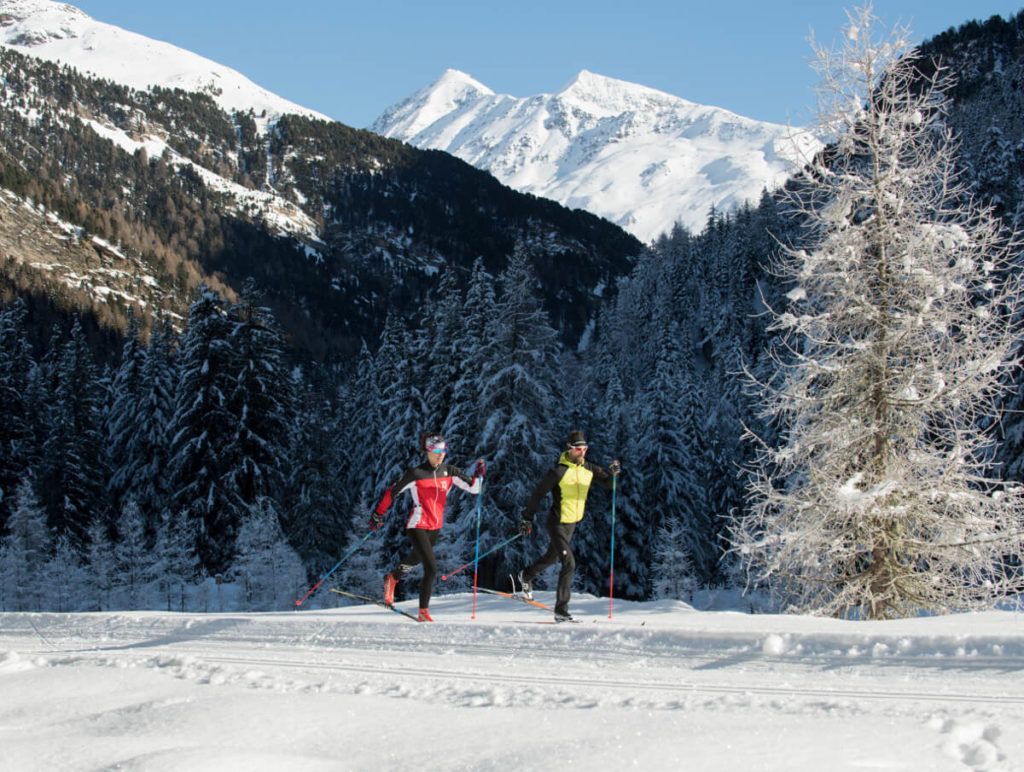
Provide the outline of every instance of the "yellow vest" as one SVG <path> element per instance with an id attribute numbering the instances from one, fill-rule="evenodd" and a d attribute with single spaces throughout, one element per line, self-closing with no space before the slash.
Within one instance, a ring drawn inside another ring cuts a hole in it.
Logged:
<path id="1" fill-rule="evenodd" d="M 593 473 L 582 465 L 574 464 L 569 458 L 567 453 L 563 452 L 558 462 L 567 468 L 559 483 L 561 503 L 560 522 L 567 523 L 579 522 L 583 517 L 586 500 L 593 477 Z"/>

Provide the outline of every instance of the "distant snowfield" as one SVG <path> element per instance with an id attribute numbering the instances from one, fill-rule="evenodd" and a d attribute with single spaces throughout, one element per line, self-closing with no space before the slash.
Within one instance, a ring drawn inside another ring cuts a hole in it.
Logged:
<path id="1" fill-rule="evenodd" d="M 432 609 L 436 624 L 419 624 L 375 606 L 262 614 L 179 614 L 148 612 L 77 614 L 0 613 L 0 768 L 15 770 L 518 770 L 583 769 L 828 771 L 843 770 L 1016 770 L 1024 768 L 1024 616 L 1009 611 L 876 623 L 694 609 L 680 602 L 615 603 L 611 620 L 607 599 L 573 598 L 578 625 L 550 625 L 547 613 L 502 597 L 478 596 L 475 620 L 471 594 L 436 597 Z"/>

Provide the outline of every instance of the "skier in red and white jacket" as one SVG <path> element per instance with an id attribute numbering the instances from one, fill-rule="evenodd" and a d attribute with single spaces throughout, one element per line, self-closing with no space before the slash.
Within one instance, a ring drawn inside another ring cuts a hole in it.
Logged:
<path id="1" fill-rule="evenodd" d="M 397 583 L 417 565 L 423 563 L 423 573 L 419 593 L 419 621 L 432 622 L 429 612 L 429 604 L 437 571 L 437 564 L 433 549 L 442 526 L 447 495 L 454 486 L 473 494 L 479 494 L 486 468 L 483 458 L 476 462 L 472 479 L 459 468 L 443 462 L 447 451 L 446 443 L 440 432 L 429 431 L 420 436 L 420 447 L 427 455 L 425 462 L 404 472 L 398 481 L 387 489 L 371 517 L 371 529 L 375 531 L 383 524 L 384 517 L 396 497 L 407 491 L 412 495 L 413 506 L 405 526 L 405 533 L 411 544 L 412 550 L 400 559 L 398 566 L 384 577 L 384 602 L 390 605 L 394 604 L 394 594 Z"/>

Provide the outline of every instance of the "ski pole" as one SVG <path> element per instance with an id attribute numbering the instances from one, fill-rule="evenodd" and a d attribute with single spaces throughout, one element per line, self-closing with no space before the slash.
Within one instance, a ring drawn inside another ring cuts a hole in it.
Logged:
<path id="1" fill-rule="evenodd" d="M 346 553 L 330 571 L 326 574 L 301 598 L 296 601 L 296 606 L 301 606 L 304 601 L 317 590 L 320 585 L 349 557 L 372 535 L 373 531 L 371 530 L 352 548 Z"/>
<path id="2" fill-rule="evenodd" d="M 481 518 L 481 507 L 483 478 L 481 477 L 480 481 L 481 485 L 481 489 L 478 495 L 477 506 L 476 538 L 475 545 L 473 592 L 472 614 L 471 619 L 475 619 L 475 614 L 477 595 L 478 567 L 479 557 L 479 541 Z"/>
<path id="3" fill-rule="evenodd" d="M 515 539 L 520 538 L 521 534 L 517 534 L 497 545 L 483 554 L 478 556 L 477 560 L 484 557 L 509 543 Z M 446 575 L 441 576 L 442 580 L 446 580 L 455 574 L 461 571 L 469 566 L 474 564 L 474 560 L 463 565 Z"/>
<path id="4" fill-rule="evenodd" d="M 614 554 L 615 532 L 615 512 L 617 475 L 613 476 L 612 494 L 611 521 L 610 576 L 609 599 L 609 613 L 608 618 L 612 619 L 612 606 L 614 583 Z"/>

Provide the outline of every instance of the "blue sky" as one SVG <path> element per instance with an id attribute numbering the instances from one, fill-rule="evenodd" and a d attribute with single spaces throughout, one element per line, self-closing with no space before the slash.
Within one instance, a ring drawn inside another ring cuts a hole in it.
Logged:
<path id="1" fill-rule="evenodd" d="M 495 91 L 521 97 L 557 91 L 583 69 L 656 88 L 698 103 L 719 106 L 758 120 L 805 124 L 814 100 L 808 36 L 812 28 L 820 41 L 835 39 L 854 3 L 813 0 L 752 1 L 702 0 L 356 0 L 83 0 L 73 3 L 95 19 L 186 48 L 235 69 L 270 91 L 357 128 L 367 127 L 385 108 L 432 82 L 448 67 L 463 70 Z M 1023 0 L 876 0 L 873 10 L 888 25 L 899 21 L 909 26 L 918 42 L 967 21 L 1000 14 L 1008 18 L 1024 8 Z"/>

